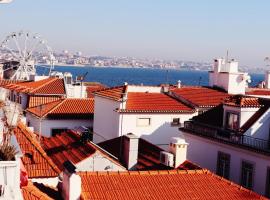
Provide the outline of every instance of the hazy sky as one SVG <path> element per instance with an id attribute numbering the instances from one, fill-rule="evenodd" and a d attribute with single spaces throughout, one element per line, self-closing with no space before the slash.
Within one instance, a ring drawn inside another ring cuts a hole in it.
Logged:
<path id="1" fill-rule="evenodd" d="M 240 65 L 259 66 L 264 65 L 263 58 L 270 55 L 270 0 L 165 0 L 40 0 L 15 0 L 10 4 L 0 4 L 0 40 L 11 32 L 23 29 L 39 33 L 48 40 L 51 47 L 58 52 L 64 49 L 72 51 L 82 51 L 84 55 L 131 56 L 145 58 L 178 59 L 200 61 L 212 61 L 213 58 L 225 55 L 227 48 L 233 57 L 240 61 Z"/>

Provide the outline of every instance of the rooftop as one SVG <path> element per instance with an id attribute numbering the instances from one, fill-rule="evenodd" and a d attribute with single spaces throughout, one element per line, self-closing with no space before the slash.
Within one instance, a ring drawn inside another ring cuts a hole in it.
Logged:
<path id="1" fill-rule="evenodd" d="M 263 100 L 260 99 L 256 97 L 245 96 L 241 95 L 233 95 L 235 96 L 231 96 L 226 99 L 225 98 L 224 104 L 227 105 L 237 107 L 243 107 L 241 108 L 248 107 L 258 107 L 258 108 L 263 106 Z"/>
<path id="2" fill-rule="evenodd" d="M 30 81 L 26 82 L 14 83 L 8 84 L 4 86 L 6 89 L 13 90 L 19 92 L 30 94 L 34 94 L 59 95 L 65 95 L 66 93 L 65 91 L 64 80 L 59 78 L 50 77 L 42 80 L 36 81 Z"/>
<path id="3" fill-rule="evenodd" d="M 44 150 L 45 150 L 48 155 L 54 162 L 58 167 L 59 169 L 63 170 L 64 166 L 63 167 L 64 162 L 69 160 L 70 161 L 75 164 L 76 164 L 93 155 L 97 151 L 102 152 L 103 151 L 93 144 L 88 142 L 84 143 L 81 140 L 80 136 L 72 130 L 68 130 L 68 131 L 56 135 L 49 138 L 47 138 L 43 137 L 43 141 L 42 142 Z M 120 165 L 117 161 L 107 155 L 103 154 L 106 156 L 114 162 L 115 162 L 119 165 Z"/>
<path id="4" fill-rule="evenodd" d="M 86 99 L 70 98 L 65 98 L 67 99 L 62 99 L 55 101 L 53 101 L 43 105 L 30 108 L 27 109 L 27 111 L 37 116 L 38 117 L 59 118 L 72 118 L 85 119 L 89 119 L 93 117 L 94 109 L 94 99 L 90 99 L 84 98 Z"/>
<path id="5" fill-rule="evenodd" d="M 29 108 L 39 106 L 44 104 L 48 104 L 48 103 L 56 101 L 62 99 L 62 97 L 58 96 L 38 96 L 34 95 L 36 96 L 30 96 L 29 98 L 28 105 L 27 107 Z"/>
<path id="6" fill-rule="evenodd" d="M 48 156 L 39 143 L 36 138 L 36 135 L 29 130 L 25 125 L 20 122 L 14 132 L 15 135 L 22 151 L 24 155 L 23 156 L 22 161 L 27 172 L 29 178 L 55 177 L 59 175 L 60 171 L 58 168 Z"/>
<path id="7" fill-rule="evenodd" d="M 194 110 L 181 102 L 163 93 L 155 93 L 135 92 L 129 92 L 128 94 L 128 98 L 125 110 L 120 110 L 123 112 L 133 112 L 131 113 L 138 112 L 168 112 L 172 113 L 177 112 L 193 112 Z"/>
<path id="8" fill-rule="evenodd" d="M 139 138 L 138 159 L 136 167 L 137 170 L 156 170 L 173 169 L 170 167 L 168 167 L 160 163 L 160 152 L 165 150 L 141 138 Z M 125 136 L 121 136 L 123 137 L 119 137 L 99 143 L 98 145 L 113 155 L 121 160 L 120 157 L 120 150 L 124 145 L 124 140 L 120 139 Z M 184 165 L 179 166 L 179 169 L 199 169 L 201 168 L 192 163 L 188 161 L 182 164 Z M 122 141 L 122 146 L 120 145 L 121 143 Z"/>
<path id="9" fill-rule="evenodd" d="M 87 98 L 94 98 L 94 92 L 102 90 L 108 88 L 104 85 L 99 83 L 84 83 L 85 87 L 86 85 Z"/>
<path id="10" fill-rule="evenodd" d="M 127 90 L 127 86 L 116 86 L 118 87 L 107 88 L 100 90 L 96 92 L 94 92 L 95 95 L 110 99 L 116 101 L 120 101 L 122 99 L 124 92 L 125 94 Z"/>
<path id="11" fill-rule="evenodd" d="M 244 93 L 247 95 L 251 95 L 264 96 L 268 96 L 270 95 L 270 91 L 269 89 L 257 88 L 248 88 L 246 92 Z"/>
<path id="12" fill-rule="evenodd" d="M 82 198 L 85 199 L 161 199 L 218 199 L 216 200 L 225 199 L 231 199 L 235 200 L 239 199 L 267 199 L 259 195 L 236 184 L 218 176 L 206 170 L 164 170 L 162 171 L 140 171 L 118 172 L 78 172 L 82 180 Z"/>
<path id="13" fill-rule="evenodd" d="M 195 107 L 203 108 L 207 108 L 214 107 L 218 105 L 223 102 L 226 98 L 230 96 L 230 95 L 226 93 L 226 92 L 219 89 L 210 88 L 210 87 L 190 86 L 184 86 L 180 88 L 176 88 L 171 90 L 172 94 Z"/>

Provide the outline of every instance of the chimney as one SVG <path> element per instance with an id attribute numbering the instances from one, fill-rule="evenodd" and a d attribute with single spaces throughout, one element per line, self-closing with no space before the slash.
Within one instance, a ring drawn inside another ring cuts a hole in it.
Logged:
<path id="1" fill-rule="evenodd" d="M 169 149 L 170 153 L 174 154 L 174 167 L 177 168 L 179 166 L 186 160 L 187 150 L 188 142 L 187 144 L 184 138 L 176 137 L 172 137 L 171 140 Z"/>
<path id="2" fill-rule="evenodd" d="M 62 196 L 64 200 L 78 200 L 80 199 L 81 191 L 81 178 L 80 176 L 76 174 L 76 168 L 70 161 L 66 161 L 64 164 L 63 178 L 62 185 Z"/>
<path id="3" fill-rule="evenodd" d="M 177 88 L 181 88 L 181 81 L 179 79 L 177 82 Z"/>
<path id="4" fill-rule="evenodd" d="M 123 146 L 122 159 L 124 162 L 128 170 L 132 170 L 136 166 L 138 158 L 138 151 L 139 141 L 139 137 L 131 133 L 126 134 L 128 135 L 123 136 Z"/>
<path id="5" fill-rule="evenodd" d="M 266 71 L 265 74 L 265 87 L 266 89 L 270 89 L 270 71 Z"/>

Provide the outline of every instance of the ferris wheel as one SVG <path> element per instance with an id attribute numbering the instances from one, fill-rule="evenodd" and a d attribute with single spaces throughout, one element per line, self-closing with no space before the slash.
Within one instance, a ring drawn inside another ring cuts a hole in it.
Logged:
<path id="1" fill-rule="evenodd" d="M 52 49 L 48 46 L 47 41 L 43 39 L 40 35 L 36 34 L 32 34 L 31 32 L 19 31 L 21 32 L 14 32 L 9 35 L 4 39 L 0 45 L 0 50 L 1 56 L 8 64 L 3 66 L 2 73 L 4 74 L 4 78 L 15 80 L 29 80 L 31 75 L 36 75 L 36 65 L 37 63 L 41 64 L 45 64 L 46 68 L 48 68 L 48 75 L 50 75 L 51 71 L 54 67 L 54 62 L 55 60 Z"/>

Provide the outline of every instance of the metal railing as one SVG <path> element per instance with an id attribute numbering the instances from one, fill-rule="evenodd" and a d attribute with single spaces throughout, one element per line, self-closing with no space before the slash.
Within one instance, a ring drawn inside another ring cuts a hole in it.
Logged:
<path id="1" fill-rule="evenodd" d="M 255 150 L 258 150 L 270 153 L 270 142 L 267 140 L 265 140 L 249 136 L 243 135 L 233 131 L 227 130 L 220 128 L 208 126 L 203 124 L 199 124 L 192 121 L 187 121 L 184 123 L 184 127 L 183 129 L 188 131 L 194 134 L 211 138 L 224 141 L 225 142 L 236 144 L 242 146 L 251 148 Z"/>

